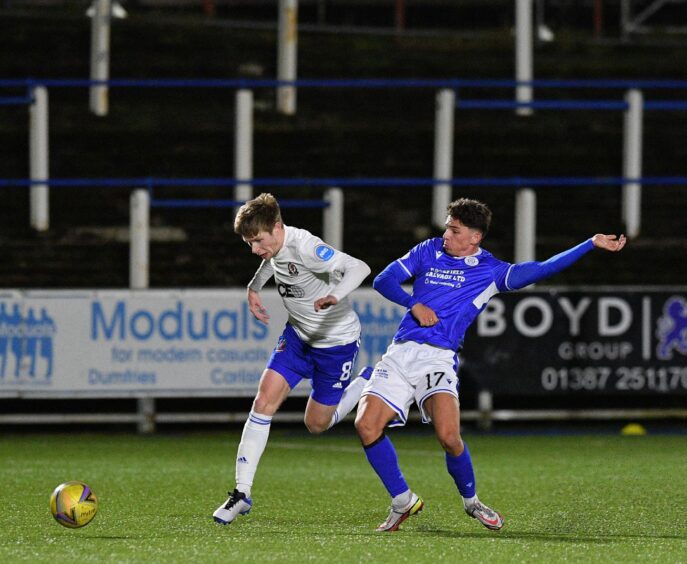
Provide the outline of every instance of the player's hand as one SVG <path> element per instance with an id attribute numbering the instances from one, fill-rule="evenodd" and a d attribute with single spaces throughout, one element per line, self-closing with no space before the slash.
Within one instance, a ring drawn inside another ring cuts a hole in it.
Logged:
<path id="1" fill-rule="evenodd" d="M 612 252 L 618 252 L 626 245 L 626 238 L 624 234 L 619 236 L 613 235 L 597 234 L 592 237 L 592 242 L 595 247 Z"/>
<path id="2" fill-rule="evenodd" d="M 338 299 L 332 295 L 328 295 L 315 301 L 314 304 L 314 310 L 317 312 L 328 308 L 338 303 Z"/>
<path id="3" fill-rule="evenodd" d="M 249 289 L 247 295 L 247 299 L 249 307 L 250 312 L 254 315 L 255 318 L 264 323 L 268 324 L 270 318 L 262 304 L 260 296 L 258 292 Z"/>
<path id="4" fill-rule="evenodd" d="M 429 327 L 433 326 L 437 324 L 439 320 L 437 314 L 430 308 L 420 303 L 416 303 L 410 310 L 411 313 L 422 327 Z"/>

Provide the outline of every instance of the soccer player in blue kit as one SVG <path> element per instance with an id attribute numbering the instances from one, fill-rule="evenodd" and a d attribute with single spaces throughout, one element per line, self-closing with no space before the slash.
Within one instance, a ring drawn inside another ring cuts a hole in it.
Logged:
<path id="1" fill-rule="evenodd" d="M 390 264 L 375 279 L 373 285 L 384 297 L 408 309 L 393 339 L 362 392 L 355 424 L 368 460 L 392 498 L 388 517 L 376 530 L 394 532 L 406 518 L 423 510 L 424 501 L 410 489 L 401 471 L 393 444 L 384 432 L 385 426 L 404 425 L 412 402 L 419 406 L 423 422 L 433 424 L 437 438 L 445 452 L 446 467 L 462 497 L 466 513 L 492 531 L 501 529 L 505 520 L 501 515 L 481 502 L 476 495 L 475 477 L 470 453 L 460 434 L 460 410 L 458 397 L 457 352 L 462 344 L 466 330 L 495 294 L 523 288 L 563 270 L 594 248 L 615 252 L 620 251 L 626 243 L 625 236 L 596 234 L 586 241 L 543 262 L 507 263 L 496 258 L 480 246 L 490 227 L 491 210 L 479 201 L 463 198 L 449 204 L 445 230 L 442 237 L 429 239 L 415 246 L 406 255 Z M 414 278 L 412 294 L 408 294 L 400 284 Z"/>

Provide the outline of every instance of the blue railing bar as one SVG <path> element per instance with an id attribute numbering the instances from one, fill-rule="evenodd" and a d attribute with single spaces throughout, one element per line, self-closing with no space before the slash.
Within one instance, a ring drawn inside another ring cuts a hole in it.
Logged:
<path id="1" fill-rule="evenodd" d="M 644 108 L 648 110 L 687 110 L 687 101 L 680 101 L 658 100 L 653 101 L 644 101 Z"/>
<path id="2" fill-rule="evenodd" d="M 12 97 L 0 98 L 0 105 L 27 105 L 33 103 L 33 98 L 29 96 L 22 97 Z"/>
<path id="3" fill-rule="evenodd" d="M 460 79 L 456 78 L 436 79 L 386 79 L 380 78 L 358 79 L 301 79 L 293 81 L 283 81 L 272 79 L 195 79 L 173 78 L 149 79 L 113 79 L 106 81 L 83 79 L 49 79 L 26 78 L 22 79 L 0 79 L 0 87 L 33 87 L 37 86 L 56 87 L 84 87 L 99 86 L 122 87 L 159 88 L 167 87 L 174 88 L 186 87 L 203 88 L 274 88 L 284 86 L 302 87 L 361 88 L 496 88 L 514 88 L 518 86 L 530 86 L 536 88 L 632 89 L 687 89 L 687 80 L 614 79 L 594 80 L 582 80 L 568 79 L 554 80 L 540 79 L 529 81 L 519 81 L 504 79 Z"/>
<path id="4" fill-rule="evenodd" d="M 170 208 L 205 208 L 209 207 L 226 208 L 231 208 L 238 207 L 246 203 L 241 200 L 228 200 L 220 199 L 216 200 L 202 199 L 152 199 L 150 202 L 151 207 Z M 289 208 L 289 207 L 300 208 L 324 208 L 329 207 L 330 203 L 321 200 L 285 199 L 280 199 L 279 202 L 280 207 Z"/>
<path id="5" fill-rule="evenodd" d="M 420 177 L 383 177 L 335 178 L 254 178 L 249 183 L 255 187 L 267 187 L 271 186 L 284 187 L 300 186 L 323 187 L 415 187 L 448 184 L 455 186 L 514 186 L 518 187 L 611 185 L 616 186 L 632 183 L 647 185 L 687 185 L 687 175 L 655 176 L 637 178 L 625 177 L 528 177 L 466 178 L 440 179 Z M 178 186 L 191 187 L 229 187 L 247 183 L 246 179 L 224 178 L 54 178 L 50 179 L 0 179 L 0 187 L 27 187 L 35 185 L 48 185 L 54 187 L 164 187 Z"/>
<path id="6" fill-rule="evenodd" d="M 458 99 L 455 106 L 460 109 L 507 109 L 509 110 L 519 108 L 546 109 L 579 110 L 627 110 L 628 104 L 621 100 L 535 100 L 531 102 L 519 102 L 509 99 L 499 99 L 495 100 L 479 99 Z"/>

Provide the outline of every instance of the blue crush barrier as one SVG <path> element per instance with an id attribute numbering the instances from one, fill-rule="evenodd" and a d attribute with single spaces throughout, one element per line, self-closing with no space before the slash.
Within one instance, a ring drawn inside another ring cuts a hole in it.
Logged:
<path id="1" fill-rule="evenodd" d="M 687 185 L 687 175 L 673 175 L 669 176 L 652 176 L 636 178 L 618 177 L 575 176 L 567 177 L 500 177 L 439 179 L 428 177 L 370 177 L 348 178 L 256 178 L 249 180 L 224 177 L 210 178 L 102 178 L 0 179 L 0 188 L 15 187 L 29 187 L 35 185 L 48 185 L 56 188 L 67 187 L 145 188 L 150 191 L 153 187 L 230 187 L 249 184 L 255 187 L 268 187 L 272 186 L 287 187 L 420 187 L 449 184 L 453 186 L 464 187 L 494 186 L 501 187 L 592 186 L 620 186 L 630 183 L 635 183 L 650 186 Z"/>

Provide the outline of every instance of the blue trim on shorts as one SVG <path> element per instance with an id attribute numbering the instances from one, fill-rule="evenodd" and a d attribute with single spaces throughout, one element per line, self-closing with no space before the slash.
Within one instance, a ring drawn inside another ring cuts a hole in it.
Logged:
<path id="1" fill-rule="evenodd" d="M 407 421 L 403 409 L 401 409 L 392 402 L 378 392 L 370 391 L 364 393 L 367 395 L 371 395 L 375 396 L 379 398 L 383 401 L 399 415 L 400 423 L 400 425 L 405 425 Z M 394 421 L 398 420 L 393 420 L 387 425 L 391 426 L 395 426 L 399 425 L 399 422 L 394 425 Z"/>
<path id="2" fill-rule="evenodd" d="M 302 379 L 311 379 L 312 389 L 311 397 L 316 401 L 324 405 L 337 405 L 353 376 L 353 369 L 359 348 L 359 340 L 344 345 L 322 348 L 315 348 L 303 341 L 288 322 L 267 364 L 267 368 L 274 370 L 284 378 L 292 390 Z M 344 373 L 343 367 L 349 362 L 348 378 L 342 380 Z"/>

